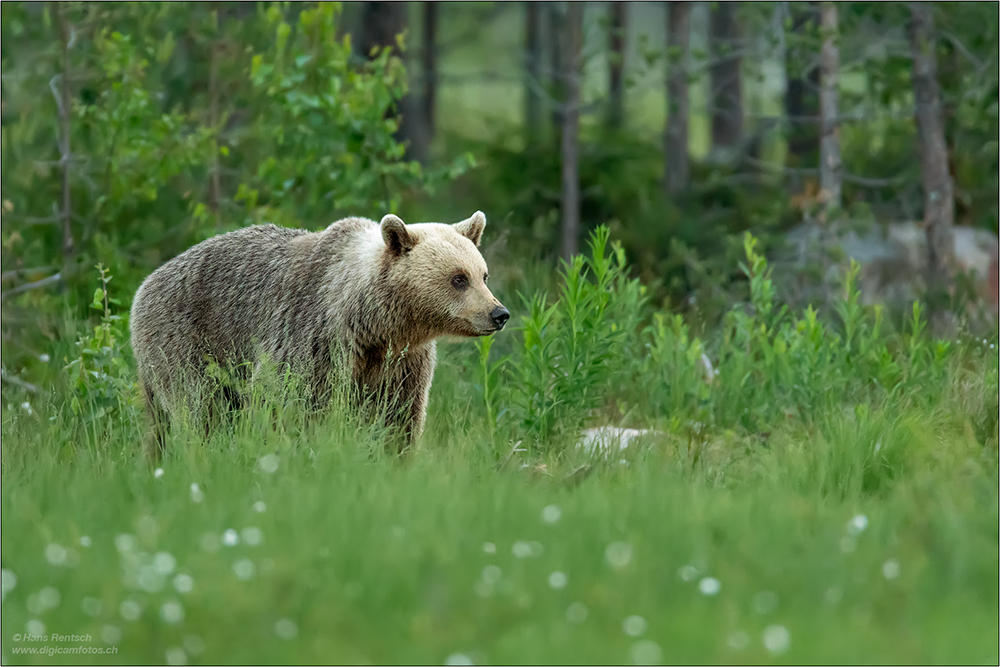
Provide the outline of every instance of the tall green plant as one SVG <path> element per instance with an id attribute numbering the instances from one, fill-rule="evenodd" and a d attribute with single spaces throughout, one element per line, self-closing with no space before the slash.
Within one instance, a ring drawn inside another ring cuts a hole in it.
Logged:
<path id="1" fill-rule="evenodd" d="M 94 326 L 90 335 L 81 335 L 76 344 L 78 356 L 68 362 L 64 368 L 68 375 L 73 390 L 69 401 L 70 407 L 88 433 L 97 441 L 98 436 L 121 419 L 134 417 L 136 409 L 134 398 L 136 394 L 136 384 L 127 359 L 125 343 L 127 339 L 127 317 L 113 312 L 111 307 L 121 305 L 119 300 L 110 296 L 108 285 L 113 277 L 103 264 L 95 266 L 99 274 L 100 286 L 95 289 L 90 308 L 101 313 L 100 323 Z"/>
<path id="2" fill-rule="evenodd" d="M 609 230 L 602 225 L 590 236 L 588 256 L 576 256 L 568 263 L 564 262 L 560 271 L 561 285 L 557 299 L 549 306 L 545 294 L 537 293 L 528 298 L 521 296 L 526 314 L 518 325 L 522 343 L 505 367 L 509 388 L 508 396 L 514 429 L 532 452 L 557 451 L 576 435 L 585 423 L 606 407 L 615 377 L 622 377 L 629 366 L 621 364 L 629 335 L 641 318 L 645 295 L 637 280 L 628 277 L 624 252 L 616 243 L 608 253 Z"/>
<path id="3" fill-rule="evenodd" d="M 775 423 L 786 419 L 811 420 L 845 401 L 865 401 L 887 396 L 917 382 L 941 380 L 950 348 L 946 341 L 929 342 L 924 335 L 920 304 L 915 304 L 911 334 L 891 334 L 883 328 L 881 308 L 861 305 L 856 263 L 845 276 L 843 297 L 834 306 L 840 317 L 839 326 L 822 321 L 810 305 L 797 318 L 785 307 L 774 303 L 775 290 L 767 262 L 756 250 L 756 241 L 748 234 L 743 243 L 747 261 L 740 265 L 749 282 L 749 303 L 736 305 L 725 317 L 725 326 L 718 337 L 705 343 L 689 334 L 688 327 L 678 316 L 670 319 L 659 317 L 646 333 L 650 350 L 644 373 L 648 374 L 648 408 L 659 421 L 676 425 L 696 421 L 723 428 L 737 427 L 752 432 L 768 432 Z M 717 358 L 713 365 L 706 354 Z"/>

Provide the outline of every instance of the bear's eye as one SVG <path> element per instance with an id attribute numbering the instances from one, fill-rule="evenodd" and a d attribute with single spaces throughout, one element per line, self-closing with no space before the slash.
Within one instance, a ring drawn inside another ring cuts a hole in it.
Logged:
<path id="1" fill-rule="evenodd" d="M 469 281 L 467 276 L 463 274 L 456 274 L 451 280 L 451 284 L 455 289 L 462 290 L 466 289 L 469 285 Z"/>
<path id="2" fill-rule="evenodd" d="M 488 274 L 484 274 L 484 283 L 488 282 Z"/>

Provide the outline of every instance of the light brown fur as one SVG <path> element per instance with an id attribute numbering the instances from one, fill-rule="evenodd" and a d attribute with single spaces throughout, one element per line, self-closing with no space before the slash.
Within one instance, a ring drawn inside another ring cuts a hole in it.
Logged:
<path id="1" fill-rule="evenodd" d="M 508 313 L 485 285 L 487 266 L 477 248 L 487 220 L 481 212 L 455 225 L 432 223 L 408 225 L 392 214 L 378 222 L 362 218 L 345 218 L 316 233 L 261 224 L 207 239 L 161 266 L 142 283 L 132 305 L 130 329 L 140 382 L 157 428 L 157 443 L 161 448 L 166 424 L 204 384 L 210 361 L 229 369 L 258 365 L 264 356 L 301 374 L 314 406 L 322 408 L 330 397 L 331 350 L 339 350 L 361 403 L 386 405 L 409 445 L 422 431 L 436 359 L 435 338 L 442 335 L 481 336 L 501 329 Z M 456 277 L 465 274 L 468 285 Z"/>

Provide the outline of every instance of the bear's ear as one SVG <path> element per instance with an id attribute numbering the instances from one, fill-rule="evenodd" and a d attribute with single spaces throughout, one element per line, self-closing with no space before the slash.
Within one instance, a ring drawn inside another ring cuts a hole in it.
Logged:
<path id="1" fill-rule="evenodd" d="M 478 247 L 480 243 L 486 224 L 486 216 L 480 211 L 476 211 L 469 219 L 454 224 L 453 227 L 458 233 L 468 238 Z"/>
<path id="2" fill-rule="evenodd" d="M 416 243 L 416 238 L 408 230 L 405 224 L 398 216 L 391 214 L 387 214 L 382 219 L 380 223 L 382 236 L 386 246 L 394 256 L 399 256 L 412 249 Z"/>

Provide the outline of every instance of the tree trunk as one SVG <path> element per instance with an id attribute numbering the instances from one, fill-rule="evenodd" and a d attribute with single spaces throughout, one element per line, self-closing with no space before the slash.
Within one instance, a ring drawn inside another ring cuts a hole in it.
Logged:
<path id="1" fill-rule="evenodd" d="M 525 101 L 525 115 L 524 119 L 527 144 L 532 145 L 537 141 L 541 122 L 541 99 L 537 91 L 537 87 L 541 86 L 540 67 L 541 63 L 540 20 L 539 3 L 530 1 L 525 3 L 525 43 L 526 79 L 524 91 Z"/>
<path id="2" fill-rule="evenodd" d="M 390 47 L 396 56 L 404 58 L 397 45 L 396 36 L 404 31 L 408 25 L 407 3 L 397 2 L 365 2 L 362 12 L 362 34 L 361 45 L 367 57 L 371 57 L 372 50 L 377 47 Z M 406 144 L 407 158 L 425 161 L 427 156 L 428 140 L 422 105 L 412 94 L 407 93 L 398 102 L 395 112 L 389 111 L 389 118 L 398 113 L 400 122 L 396 135 L 397 141 Z"/>
<path id="3" fill-rule="evenodd" d="M 407 18 L 406 7 L 403 3 L 389 2 L 365 2 L 362 11 L 362 35 L 361 46 L 366 57 L 371 57 L 373 48 L 386 46 L 392 48 L 397 56 L 402 56 L 397 46 L 396 36 L 405 30 L 407 26 Z"/>
<path id="4" fill-rule="evenodd" d="M 432 139 L 436 133 L 436 100 L 438 75 L 437 66 L 437 42 L 438 2 L 423 2 L 423 72 L 424 76 L 423 117 L 428 140 Z"/>
<path id="5" fill-rule="evenodd" d="M 839 53 L 837 43 L 838 20 L 837 7 L 834 2 L 823 2 L 821 6 L 821 31 L 823 40 L 821 49 L 820 66 L 821 75 L 820 108 L 821 139 L 820 146 L 820 191 L 825 199 L 825 222 L 827 226 L 835 223 L 830 214 L 833 209 L 839 209 L 841 205 L 841 186 L 842 170 L 840 149 L 838 111 Z"/>
<path id="6" fill-rule="evenodd" d="M 665 135 L 665 187 L 668 194 L 675 193 L 687 187 L 689 176 L 688 134 L 689 108 L 688 63 L 690 35 L 690 18 L 691 4 L 687 2 L 668 2 L 668 27 L 667 48 L 669 61 L 668 66 L 667 91 L 668 115 Z"/>
<path id="7" fill-rule="evenodd" d="M 819 68 L 812 64 L 813 50 L 803 48 L 802 43 L 818 23 L 818 8 L 816 3 L 809 3 L 806 9 L 800 8 L 797 3 L 789 3 L 791 10 L 791 31 L 797 38 L 789 41 L 786 51 L 786 66 L 788 80 L 785 99 L 786 114 L 788 122 L 786 166 L 793 168 L 811 167 L 817 160 L 816 150 L 819 143 L 817 135 L 818 115 Z M 802 192 L 802 179 L 794 175 L 791 179 L 791 191 Z"/>
<path id="8" fill-rule="evenodd" d="M 609 101 L 608 124 L 612 129 L 620 129 L 624 119 L 624 77 L 625 51 L 627 43 L 627 2 L 621 1 L 611 3 L 609 71 Z"/>
<path id="9" fill-rule="evenodd" d="M 209 108 L 209 124 L 214 135 L 217 136 L 219 120 L 218 115 L 218 106 L 219 90 L 218 74 L 221 46 L 216 40 L 212 45 L 210 57 L 209 94 L 210 101 Z M 212 161 L 210 175 L 210 190 L 209 195 L 210 207 L 215 216 L 216 227 L 221 225 L 221 215 L 220 211 L 221 197 L 221 178 L 219 160 L 219 148 L 218 141 L 214 139 Z"/>
<path id="10" fill-rule="evenodd" d="M 738 48 L 738 27 L 735 20 L 737 4 L 729 2 L 718 2 L 710 11 L 710 25 L 713 63 L 710 69 L 711 80 L 712 120 L 712 144 L 713 150 L 729 151 L 740 144 L 743 116 L 742 104 L 741 56 L 735 53 Z"/>
<path id="11" fill-rule="evenodd" d="M 941 98 L 937 79 L 935 47 L 935 34 L 932 5 L 913 1 L 909 6 L 911 17 L 908 28 L 913 58 L 912 78 L 916 103 L 915 118 L 917 126 L 924 200 L 924 221 L 928 251 L 928 282 L 932 312 L 941 312 L 951 282 L 954 259 L 953 225 L 954 221 L 954 205 L 953 186 L 948 167 L 948 157 L 943 124 Z"/>
<path id="12" fill-rule="evenodd" d="M 564 24 L 560 7 L 558 2 L 546 2 L 547 13 L 550 42 L 550 94 L 553 100 L 563 100 L 565 91 L 563 83 L 563 49 L 565 45 Z M 559 103 L 552 107 L 552 123 L 557 136 L 561 136 L 563 115 Z"/>
<path id="13" fill-rule="evenodd" d="M 567 94 L 564 99 L 561 141 L 562 165 L 562 255 L 568 262 L 578 251 L 580 220 L 580 192 L 578 166 L 578 128 L 580 109 L 580 90 L 582 43 L 583 3 L 571 2 L 568 7 L 565 62 L 564 88 Z"/>
<path id="14" fill-rule="evenodd" d="M 239 2 L 223 3 L 224 6 L 229 5 L 233 6 L 233 11 L 234 17 L 240 20 L 249 20 L 256 13 L 258 3 L 250 1 L 237 1 Z"/>
<path id="15" fill-rule="evenodd" d="M 62 171 L 62 232 L 63 240 L 62 247 L 63 263 L 61 284 L 65 286 L 66 279 L 72 271 L 71 265 L 75 248 L 72 226 L 71 189 L 71 155 L 70 94 L 71 64 L 69 55 L 70 29 L 60 2 L 53 2 L 52 4 L 61 41 L 62 57 L 62 70 L 60 85 L 58 110 L 60 119 L 61 146 L 60 147 Z"/>

